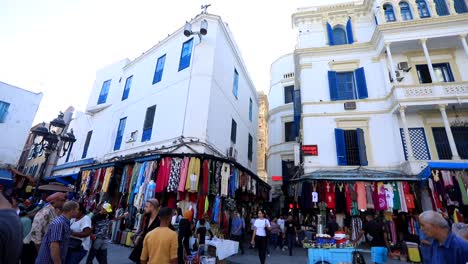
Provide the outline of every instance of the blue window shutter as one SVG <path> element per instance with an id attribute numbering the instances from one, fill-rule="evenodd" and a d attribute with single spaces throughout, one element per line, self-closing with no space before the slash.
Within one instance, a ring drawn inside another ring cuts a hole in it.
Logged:
<path id="1" fill-rule="evenodd" d="M 336 145 L 337 159 L 338 165 L 347 165 L 346 148 L 345 138 L 344 131 L 345 130 L 336 128 L 335 131 L 335 141 Z"/>
<path id="2" fill-rule="evenodd" d="M 377 18 L 374 14 L 375 24 L 378 25 L 379 25 L 378 22 Z"/>
<path id="3" fill-rule="evenodd" d="M 122 101 L 128 98 L 129 92 L 130 90 L 133 77 L 133 75 L 129 77 L 126 80 L 126 81 L 123 94 L 122 97 Z"/>
<path id="4" fill-rule="evenodd" d="M 9 109 L 10 104 L 2 101 L 0 101 L 0 123 L 4 123 L 8 112 L 8 107 Z"/>
<path id="5" fill-rule="evenodd" d="M 180 71 L 190 66 L 191 55 L 192 55 L 193 38 L 184 43 L 182 47 L 181 55 L 179 64 L 179 68 L 178 71 Z"/>
<path id="6" fill-rule="evenodd" d="M 358 128 L 357 129 L 357 140 L 359 153 L 360 165 L 363 166 L 367 166 L 368 164 L 367 156 L 366 151 L 366 147 L 365 143 L 364 132 L 362 129 Z"/>
<path id="7" fill-rule="evenodd" d="M 467 5 L 466 4 L 464 0 L 454 0 L 454 4 L 455 10 L 457 13 L 467 13 L 468 11 Z"/>
<path id="8" fill-rule="evenodd" d="M 158 58 L 154 75 L 152 84 L 159 83 L 157 82 L 161 81 L 164 67 L 165 63 L 166 54 Z"/>
<path id="9" fill-rule="evenodd" d="M 327 28 L 329 43 L 330 46 L 333 46 L 334 44 L 333 34 L 333 30 L 330 24 L 331 23 L 327 23 Z"/>
<path id="10" fill-rule="evenodd" d="M 331 101 L 335 101 L 338 100 L 337 84 L 336 71 L 328 71 L 329 88 L 330 92 L 330 97 Z"/>
<path id="11" fill-rule="evenodd" d="M 364 70 L 364 68 L 362 67 L 355 70 L 355 76 L 358 94 L 358 98 L 361 99 L 368 98 L 368 94 L 366 80 Z"/>
<path id="12" fill-rule="evenodd" d="M 449 15 L 449 11 L 446 4 L 445 0 L 435 0 L 436 11 L 439 16 L 442 16 Z"/>
<path id="13" fill-rule="evenodd" d="M 111 82 L 111 80 L 106 80 L 103 84 L 101 90 L 98 100 L 98 103 L 96 104 L 101 104 L 106 102 L 110 86 Z"/>
<path id="14" fill-rule="evenodd" d="M 153 125 L 154 123 L 155 113 L 156 109 L 156 105 L 150 107 L 148 107 L 146 112 L 143 129 L 142 138 L 141 142 L 148 141 L 151 139 Z"/>
<path id="15" fill-rule="evenodd" d="M 120 119 L 118 128 L 115 142 L 114 146 L 114 150 L 119 150 L 121 146 L 122 141 L 125 128 L 127 117 Z"/>
<path id="16" fill-rule="evenodd" d="M 354 42 L 352 27 L 351 18 L 349 18 L 347 22 L 346 28 L 348 41 L 348 45 L 349 44 L 355 43 Z"/>

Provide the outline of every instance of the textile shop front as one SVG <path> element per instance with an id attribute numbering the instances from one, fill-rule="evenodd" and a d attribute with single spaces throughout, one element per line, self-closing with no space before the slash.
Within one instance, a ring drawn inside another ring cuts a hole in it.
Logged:
<path id="1" fill-rule="evenodd" d="M 333 231 L 344 231 L 348 236 L 349 240 L 356 240 L 363 226 L 365 215 L 369 213 L 376 215 L 386 225 L 386 237 L 394 249 L 401 249 L 403 241 L 418 241 L 417 231 L 418 227 L 415 216 L 421 212 L 421 193 L 422 183 L 417 177 L 405 175 L 395 172 L 386 172 L 370 170 L 360 168 L 346 171 L 317 171 L 292 181 L 290 193 L 294 193 L 294 199 L 297 203 L 299 222 L 303 231 L 300 240 L 316 241 L 316 235 L 329 233 L 331 237 L 335 235 Z M 331 231 L 329 224 L 332 219 L 336 219 L 338 230 Z M 359 242 L 364 242 L 364 238 Z"/>
<path id="2" fill-rule="evenodd" d="M 157 198 L 163 206 L 174 208 L 180 207 L 183 212 L 191 209 L 194 221 L 202 218 L 205 214 L 209 214 L 213 226 L 213 233 L 219 237 L 228 234 L 230 212 L 237 208 L 244 215 L 250 214 L 252 210 L 267 202 L 270 188 L 267 184 L 241 165 L 234 161 L 209 155 L 186 155 L 172 154 L 168 155 L 156 155 L 144 157 L 113 163 L 108 163 L 82 168 L 77 187 L 89 210 L 93 210 L 99 202 L 109 201 L 116 210 L 116 216 L 122 215 L 125 211 L 129 211 L 130 217 L 115 224 L 113 230 L 112 240 L 132 247 L 132 242 L 127 237 L 138 229 L 142 220 L 145 203 L 148 199 Z"/>

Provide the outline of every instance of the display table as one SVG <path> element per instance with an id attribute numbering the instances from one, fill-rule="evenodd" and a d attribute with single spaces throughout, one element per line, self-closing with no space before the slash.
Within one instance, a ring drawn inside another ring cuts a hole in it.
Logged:
<path id="1" fill-rule="evenodd" d="M 327 262 L 331 264 L 340 264 L 338 263 L 347 264 L 351 264 L 353 260 L 352 259 L 353 254 L 352 253 L 356 250 L 353 248 L 335 248 L 331 249 L 317 248 L 308 248 L 308 264 L 325 263 Z"/>
<path id="2" fill-rule="evenodd" d="M 226 240 L 216 239 L 214 240 L 206 240 L 206 245 L 210 245 L 216 247 L 216 254 L 220 261 L 227 258 L 238 253 L 239 243 L 235 241 L 230 240 Z"/>

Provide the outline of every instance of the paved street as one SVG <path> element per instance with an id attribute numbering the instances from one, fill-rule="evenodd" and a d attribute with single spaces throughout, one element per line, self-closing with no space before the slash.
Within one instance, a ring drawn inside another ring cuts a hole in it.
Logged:
<path id="1" fill-rule="evenodd" d="M 269 258 L 267 256 L 267 264 L 282 264 L 286 263 L 291 264 L 307 263 L 307 254 L 305 249 L 296 248 L 294 252 L 295 256 L 291 257 L 288 256 L 287 252 L 277 251 L 273 251 Z M 108 262 L 118 264 L 130 264 L 133 263 L 127 259 L 131 251 L 130 248 L 118 245 L 111 244 L 109 248 L 108 255 Z M 258 256 L 254 250 L 246 250 L 246 253 L 243 255 L 239 255 L 228 258 L 228 263 L 233 264 L 245 264 L 243 263 L 254 264 L 259 263 Z M 366 263 L 371 263 L 370 258 L 370 253 L 363 253 L 366 259 Z M 391 264 L 407 263 L 399 261 L 390 260 L 386 263 Z M 93 263 L 97 263 L 96 259 Z M 86 263 L 82 260 L 82 264 Z"/>

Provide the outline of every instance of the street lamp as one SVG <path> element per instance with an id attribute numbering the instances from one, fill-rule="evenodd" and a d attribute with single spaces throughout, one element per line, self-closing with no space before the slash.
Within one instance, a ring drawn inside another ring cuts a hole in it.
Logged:
<path id="1" fill-rule="evenodd" d="M 55 151 L 57 151 L 58 156 L 61 157 L 65 156 L 72 146 L 76 139 L 74 135 L 72 129 L 70 132 L 64 133 L 64 131 L 66 124 L 63 118 L 65 116 L 61 111 L 58 116 L 53 120 L 49 124 L 49 128 L 47 128 L 44 122 L 37 127 L 31 130 L 34 137 L 33 142 L 34 142 L 33 151 L 34 156 L 38 157 L 44 154 L 45 160 L 44 166 L 42 166 L 42 171 L 41 171 L 39 180 L 35 188 L 37 188 L 41 180 L 44 176 L 45 170 L 48 163 L 49 156 Z"/>

